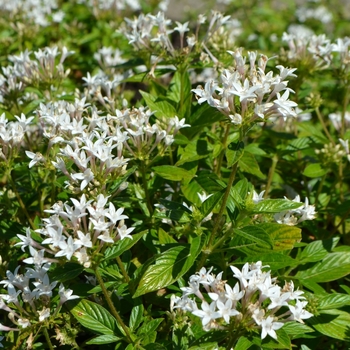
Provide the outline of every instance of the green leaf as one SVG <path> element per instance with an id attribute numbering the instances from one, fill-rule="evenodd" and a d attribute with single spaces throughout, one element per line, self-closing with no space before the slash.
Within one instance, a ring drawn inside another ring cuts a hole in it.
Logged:
<path id="1" fill-rule="evenodd" d="M 152 169 L 156 174 L 165 179 L 175 181 L 190 180 L 196 175 L 194 175 L 190 172 L 182 168 L 177 167 L 175 166 L 167 165 L 163 165 L 161 166 L 157 166 L 152 168 Z"/>
<path id="2" fill-rule="evenodd" d="M 264 349 L 291 349 L 291 343 L 290 338 L 289 338 L 287 333 L 282 328 L 276 331 L 277 336 L 277 340 L 274 339 L 268 336 L 264 339 L 262 341 L 259 337 L 254 337 L 253 336 L 252 341 L 254 344 L 259 346 Z"/>
<path id="3" fill-rule="evenodd" d="M 246 226 L 240 229 L 236 229 L 234 230 L 234 234 L 239 236 L 243 238 L 244 242 L 250 242 L 254 243 L 258 246 L 260 247 L 264 247 L 269 249 L 273 247 L 273 242 L 272 242 L 270 237 L 267 232 L 258 225 L 253 225 L 255 226 Z"/>
<path id="4" fill-rule="evenodd" d="M 258 225 L 263 229 L 269 234 L 273 242 L 273 251 L 289 250 L 293 248 L 295 243 L 300 241 L 302 237 L 301 236 L 301 229 L 292 226 L 279 224 L 275 223 L 266 223 Z"/>
<path id="5" fill-rule="evenodd" d="M 321 177 L 327 173 L 327 169 L 323 169 L 320 163 L 315 163 L 313 164 L 309 164 L 305 169 L 303 173 L 303 175 L 308 176 L 306 177 L 314 178 Z"/>
<path id="6" fill-rule="evenodd" d="M 335 237 L 330 239 L 324 240 L 320 240 L 312 242 L 305 247 L 299 257 L 300 263 L 316 262 L 319 261 L 324 258 L 327 254 L 333 250 L 339 241 L 340 237 Z"/>
<path id="7" fill-rule="evenodd" d="M 159 319 L 155 319 L 145 322 L 144 323 L 137 333 L 138 335 L 151 333 L 157 330 L 157 329 L 164 319 L 162 318 L 157 318 Z"/>
<path id="8" fill-rule="evenodd" d="M 267 253 L 269 254 L 259 255 L 254 259 L 262 260 L 264 266 L 265 265 L 269 265 L 270 269 L 273 271 L 285 268 L 286 267 L 292 267 L 297 265 L 297 264 L 296 260 L 287 255 L 285 255 L 281 253 Z M 239 259 L 239 262 L 251 262 L 251 257 L 246 257 L 248 258 L 243 258 Z"/>
<path id="9" fill-rule="evenodd" d="M 323 334 L 329 337 L 346 341 L 350 341 L 349 324 L 350 326 L 350 314 L 347 312 L 335 309 L 336 310 L 329 310 L 322 312 L 319 316 L 310 318 L 308 321 L 318 331 Z"/>
<path id="10" fill-rule="evenodd" d="M 86 342 L 86 344 L 108 344 L 116 342 L 122 339 L 114 335 L 100 335 Z"/>
<path id="11" fill-rule="evenodd" d="M 84 267 L 81 265 L 77 263 L 66 262 L 63 266 L 59 266 L 55 268 L 51 273 L 50 271 L 50 277 L 51 279 L 56 281 L 63 282 L 72 280 L 78 276 L 84 271 Z"/>
<path id="12" fill-rule="evenodd" d="M 262 173 L 258 164 L 253 154 L 250 153 L 246 151 L 242 155 L 238 161 L 239 167 L 240 170 L 247 173 L 254 175 L 262 179 L 266 179 L 266 175 Z"/>
<path id="13" fill-rule="evenodd" d="M 118 328 L 116 319 L 104 308 L 100 305 L 90 301 L 86 300 L 80 300 L 78 304 L 70 310 L 71 312 L 79 323 L 88 329 L 105 335 L 114 335 L 118 332 Z"/>
<path id="14" fill-rule="evenodd" d="M 244 153 L 244 142 L 240 141 L 241 142 L 235 142 L 230 144 L 227 148 L 225 153 L 227 161 L 227 167 L 230 168 L 234 164 L 240 160 Z"/>
<path id="15" fill-rule="evenodd" d="M 302 324 L 298 322 L 288 322 L 283 326 L 283 330 L 289 335 L 291 339 L 304 338 L 306 333 L 311 333 L 315 331 L 310 327 L 304 324 Z"/>
<path id="16" fill-rule="evenodd" d="M 202 214 L 203 214 L 203 217 L 205 217 L 210 214 L 209 213 L 213 211 L 217 204 L 218 205 L 222 198 L 225 192 L 225 190 L 224 189 L 219 192 L 213 193 L 215 194 L 211 196 L 205 200 L 202 204 L 200 209 Z"/>
<path id="17" fill-rule="evenodd" d="M 326 296 L 321 299 L 317 308 L 319 310 L 324 310 L 335 309 L 343 307 L 348 306 L 350 305 L 350 295 L 338 293 L 334 293 Z"/>
<path id="18" fill-rule="evenodd" d="M 322 282 L 328 282 L 336 280 L 349 274 L 350 272 L 350 252 L 337 252 L 333 253 L 330 253 L 320 262 L 316 264 L 312 267 L 306 270 L 300 271 L 295 276 L 301 280 L 311 281 L 317 283 Z"/>
<path id="19" fill-rule="evenodd" d="M 129 326 L 132 331 L 135 331 L 139 326 L 143 320 L 144 317 L 143 316 L 144 309 L 143 304 L 139 304 L 139 305 L 134 306 L 132 310 L 131 311 L 129 322 Z"/>
<path id="20" fill-rule="evenodd" d="M 124 251 L 128 250 L 137 243 L 140 238 L 148 232 L 148 230 L 145 230 L 141 232 L 136 234 L 132 234 L 132 239 L 128 238 L 126 238 L 122 240 L 120 240 L 113 244 L 113 246 L 107 248 L 104 254 L 104 259 L 103 257 L 102 261 L 107 261 L 114 258 L 119 257 Z"/>
<path id="21" fill-rule="evenodd" d="M 249 339 L 243 336 L 241 336 L 236 344 L 235 348 L 233 349 L 238 350 L 246 350 L 250 348 L 253 344 Z"/>
<path id="22" fill-rule="evenodd" d="M 173 117 L 177 115 L 177 112 L 174 106 L 170 103 L 164 100 L 160 101 L 158 100 L 152 95 L 146 92 L 142 91 L 140 91 L 141 94 L 150 110 L 154 112 L 155 113 L 153 114 L 159 118 L 165 117 L 164 116 L 169 118 Z"/>
<path id="23" fill-rule="evenodd" d="M 140 281 L 137 289 L 133 297 L 137 297 L 144 294 L 161 289 L 173 283 L 185 274 L 192 266 L 196 258 L 200 252 L 203 244 L 201 237 L 197 237 L 192 240 L 191 245 L 179 246 L 171 248 L 158 256 L 155 261 L 155 264 L 148 266 Z"/>
<path id="24" fill-rule="evenodd" d="M 264 213 L 269 214 L 278 213 L 289 210 L 296 209 L 303 205 L 303 203 L 297 202 L 291 201 L 293 200 L 279 199 L 265 199 L 256 204 L 251 211 L 249 212 L 258 214 L 259 213 Z"/>
<path id="25" fill-rule="evenodd" d="M 158 235 L 159 243 L 162 244 L 166 244 L 177 243 L 177 241 L 165 231 L 160 227 L 158 229 Z"/>

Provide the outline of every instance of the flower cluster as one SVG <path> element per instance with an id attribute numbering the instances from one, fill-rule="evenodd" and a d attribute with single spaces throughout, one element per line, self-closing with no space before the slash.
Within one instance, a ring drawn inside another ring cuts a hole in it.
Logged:
<path id="1" fill-rule="evenodd" d="M 25 267 L 25 274 L 20 274 L 20 265 L 15 270 L 13 274 L 11 271 L 6 271 L 7 279 L 0 282 L 7 290 L 7 294 L 0 294 L 0 308 L 8 313 L 8 317 L 17 328 L 10 328 L 1 325 L 0 329 L 5 331 L 16 330 L 29 327 L 45 320 L 51 317 L 57 316 L 62 305 L 68 300 L 79 298 L 78 296 L 72 295 L 73 291 L 70 289 L 65 289 L 64 285 L 61 283 L 58 290 L 58 298 L 52 294 L 58 282 L 50 282 L 48 271 L 51 265 L 43 258 L 38 256 L 34 257 L 24 259 L 24 263 L 33 265 L 33 268 Z"/>
<path id="2" fill-rule="evenodd" d="M 65 47 L 62 48 L 62 52 L 60 52 L 57 46 L 51 48 L 47 47 L 34 52 L 35 59 L 31 59 L 31 52 L 26 50 L 17 56 L 13 55 L 8 57 L 13 64 L 2 68 L 2 74 L 0 74 L 0 101 L 15 96 L 23 91 L 28 86 L 36 86 L 48 84 L 50 88 L 52 84 L 58 84 L 69 74 L 70 70 L 64 70 L 63 64 L 66 58 L 75 52 L 69 50 Z M 59 58 L 58 63 L 55 61 Z"/>
<path id="3" fill-rule="evenodd" d="M 291 116 L 296 117 L 296 113 L 294 109 L 298 104 L 289 100 L 289 95 L 292 90 L 287 87 L 288 83 L 287 78 L 297 76 L 293 73 L 295 69 L 286 68 L 280 65 L 276 67 L 280 72 L 276 75 L 271 71 L 265 72 L 268 57 L 261 55 L 256 66 L 257 52 L 248 52 L 249 65 L 246 65 L 247 57 L 242 55 L 242 48 L 235 51 L 228 51 L 234 58 L 234 67 L 230 69 L 225 69 L 220 77 L 221 84 L 214 80 L 207 81 L 204 88 L 200 86 L 192 90 L 196 94 L 199 104 L 206 102 L 211 106 L 218 109 L 222 113 L 228 117 L 233 124 L 238 125 L 252 122 L 256 120 L 263 121 L 271 117 L 276 117 L 281 116 L 285 118 Z M 280 93 L 284 91 L 282 95 Z"/>
<path id="4" fill-rule="evenodd" d="M 50 23 L 50 15 L 53 22 L 60 22 L 64 16 L 64 12 L 60 10 L 56 10 L 59 8 L 57 0 L 43 0 L 39 1 L 35 0 L 25 0 L 17 1 L 5 0 L 0 2 L 0 10 L 4 13 L 8 13 L 12 16 L 19 15 L 25 19 L 29 22 L 33 22 L 37 25 L 43 27 L 47 27 Z"/>
<path id="5" fill-rule="evenodd" d="M 316 215 L 315 206 L 310 204 L 308 199 L 306 196 L 304 204 L 299 207 L 299 208 L 281 212 L 274 215 L 274 218 L 278 223 L 292 226 L 296 225 L 301 222 L 307 220 L 311 220 L 315 219 Z M 293 200 L 293 202 L 302 203 L 298 194 Z"/>
<path id="6" fill-rule="evenodd" d="M 104 197 L 102 194 L 98 195 L 96 201 L 91 200 L 87 200 L 84 193 L 79 201 L 71 197 L 72 206 L 60 202 L 53 205 L 51 209 L 44 210 L 52 215 L 43 220 L 44 227 L 35 231 L 45 238 L 41 243 L 36 242 L 32 237 L 31 232 L 28 228 L 25 236 L 20 234 L 17 235 L 20 240 L 16 245 L 20 246 L 23 251 L 25 247 L 29 246 L 32 257 L 32 263 L 35 262 L 36 257 L 40 256 L 44 259 L 44 252 L 54 256 L 50 261 L 58 261 L 54 258 L 64 257 L 68 260 L 76 259 L 81 264 L 88 268 L 91 264 L 91 258 L 94 253 L 102 250 L 105 244 L 112 244 L 118 240 L 133 237 L 129 234 L 134 230 L 134 227 L 128 228 L 123 221 L 129 217 L 123 214 L 124 208 L 116 209 L 113 203 L 109 202 L 107 207 L 108 197 Z"/>
<path id="7" fill-rule="evenodd" d="M 182 298 L 173 295 L 171 308 L 177 308 L 201 318 L 203 329 L 207 331 L 214 329 L 225 329 L 233 324 L 236 331 L 240 329 L 260 330 L 262 340 L 268 335 L 277 340 L 276 330 L 280 329 L 286 322 L 295 321 L 303 323 L 303 319 L 307 319 L 314 316 L 304 308 L 308 303 L 302 295 L 304 292 L 294 289 L 294 282 L 285 282 L 283 289 L 278 285 L 277 279 L 271 277 L 271 271 L 264 272 L 262 264 L 260 260 L 256 263 L 252 264 L 246 263 L 241 270 L 230 265 L 233 275 L 238 281 L 233 288 L 222 278 L 222 272 L 216 276 L 211 273 L 212 267 L 208 272 L 204 267 L 196 274 L 190 277 L 188 287 L 182 287 L 183 294 Z M 195 295 L 198 299 L 189 299 L 189 295 Z M 197 304 L 197 300 L 201 302 L 201 308 Z M 206 291 L 203 295 L 201 287 Z"/>

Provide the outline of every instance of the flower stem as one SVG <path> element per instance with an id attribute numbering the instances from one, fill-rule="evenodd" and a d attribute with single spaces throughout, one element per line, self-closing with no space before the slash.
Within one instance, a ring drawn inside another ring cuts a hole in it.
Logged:
<path id="1" fill-rule="evenodd" d="M 228 124 L 225 130 L 225 132 L 224 137 L 222 142 L 223 146 L 223 150 L 221 151 L 219 156 L 218 159 L 216 171 L 216 173 L 219 177 L 221 173 L 221 167 L 222 163 L 226 148 L 227 148 L 227 141 L 229 134 L 231 125 L 229 124 Z"/>
<path id="2" fill-rule="evenodd" d="M 276 154 L 275 154 L 272 159 L 272 164 L 269 170 L 268 179 L 267 184 L 265 189 L 264 198 L 266 199 L 268 195 L 272 182 L 273 176 L 275 172 L 276 167 L 278 162 L 278 158 Z"/>
<path id="3" fill-rule="evenodd" d="M 146 204 L 150 214 L 150 216 L 152 216 L 153 210 L 152 204 L 151 203 L 149 194 L 147 181 L 146 176 L 146 170 L 143 161 L 140 167 L 142 182 L 145 194 Z"/>
<path id="4" fill-rule="evenodd" d="M 318 118 L 327 137 L 334 146 L 335 144 L 335 143 L 326 126 L 322 116 L 318 107 L 316 107 L 315 110 Z"/>
<path id="5" fill-rule="evenodd" d="M 209 255 L 211 254 L 213 241 L 219 228 L 221 223 L 221 219 L 226 208 L 227 201 L 229 197 L 232 186 L 235 179 L 236 174 L 238 167 L 238 162 L 236 162 L 232 167 L 232 168 L 225 192 L 222 201 L 219 212 L 216 219 L 215 225 L 211 234 L 207 245 L 203 252 L 201 259 L 198 265 L 197 270 L 199 270 L 204 264 L 204 263 Z"/>
<path id="6" fill-rule="evenodd" d="M 50 350 L 54 350 L 54 348 L 51 342 L 48 332 L 46 327 L 43 327 L 43 331 L 46 341 L 47 344 Z"/>
<path id="7" fill-rule="evenodd" d="M 24 204 L 20 195 L 18 191 L 15 183 L 12 177 L 11 171 L 8 177 L 10 181 L 12 189 L 15 194 L 20 206 L 28 221 L 32 229 L 35 230 L 36 228 L 26 208 L 25 204 Z"/>
<path id="8" fill-rule="evenodd" d="M 120 269 L 124 278 L 125 278 L 125 280 L 129 285 L 130 279 L 128 275 L 127 272 L 124 267 L 123 263 L 120 258 L 121 257 L 116 257 L 117 262 Z"/>
<path id="9" fill-rule="evenodd" d="M 128 342 L 133 344 L 134 343 L 132 339 L 128 328 L 124 323 L 122 319 L 119 314 L 115 308 L 113 303 L 107 290 L 105 286 L 102 278 L 98 270 L 98 266 L 94 269 L 96 277 L 103 293 L 105 297 L 110 310 L 113 315 L 117 320 L 119 324 L 122 328 L 127 338 Z"/>

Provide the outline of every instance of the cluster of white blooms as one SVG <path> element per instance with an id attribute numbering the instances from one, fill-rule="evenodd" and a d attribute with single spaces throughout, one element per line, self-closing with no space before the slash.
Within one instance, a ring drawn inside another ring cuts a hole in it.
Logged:
<path id="1" fill-rule="evenodd" d="M 220 77 L 221 84 L 214 80 L 207 81 L 204 88 L 200 86 L 192 90 L 196 94 L 199 104 L 206 102 L 211 106 L 216 108 L 230 119 L 233 124 L 238 125 L 256 120 L 264 120 L 270 117 L 274 117 L 281 116 L 285 118 L 291 116 L 296 117 L 296 113 L 294 109 L 298 104 L 289 100 L 289 95 L 292 90 L 287 87 L 288 83 L 287 78 L 297 76 L 293 73 L 296 69 L 285 68 L 279 64 L 276 68 L 281 72 L 276 75 L 271 71 L 265 73 L 265 70 L 268 58 L 261 54 L 256 67 L 257 52 L 248 52 L 249 65 L 246 64 L 247 57 L 242 55 L 242 48 L 235 51 L 228 51 L 234 58 L 234 67 L 230 69 L 225 69 Z"/>
<path id="2" fill-rule="evenodd" d="M 318 20 L 323 23 L 326 24 L 331 22 L 333 17 L 331 12 L 325 7 L 325 6 L 321 5 L 314 8 L 309 8 L 305 6 L 301 6 L 297 8 L 296 12 L 296 16 L 297 18 L 300 22 L 304 22 L 308 20 L 309 19 L 314 19 Z"/>
<path id="3" fill-rule="evenodd" d="M 342 127 L 342 116 L 340 112 L 335 112 L 337 113 L 332 113 L 328 116 L 334 127 L 337 131 L 340 131 Z M 350 126 L 350 112 L 346 111 L 345 110 L 344 117 L 344 121 L 346 129 L 348 129 Z"/>
<path id="4" fill-rule="evenodd" d="M 274 215 L 274 218 L 278 223 L 292 226 L 296 225 L 301 222 L 307 220 L 311 220 L 315 219 L 316 215 L 315 206 L 310 204 L 308 199 L 306 196 L 304 204 L 299 207 L 299 208 L 281 212 Z M 293 200 L 293 202 L 302 203 L 298 194 Z"/>
<path id="5" fill-rule="evenodd" d="M 190 32 L 189 22 L 181 23 L 176 21 L 176 26 L 171 27 L 172 23 L 171 19 L 166 19 L 163 12 L 160 12 L 156 15 L 148 14 L 146 15 L 142 14 L 137 18 L 131 19 L 125 18 L 125 24 L 119 29 L 136 49 L 145 49 L 156 55 L 156 48 L 158 45 L 173 56 L 176 56 L 176 51 L 169 36 L 174 32 L 178 32 L 180 36 L 180 49 L 183 49 L 185 45 L 185 33 Z M 230 16 L 225 16 L 221 13 L 217 11 L 212 11 L 212 15 L 210 19 L 207 31 L 203 39 L 200 44 L 214 62 L 218 61 L 210 52 L 206 46 L 206 43 L 213 39 L 214 34 L 219 34 L 221 38 L 225 34 L 227 42 L 234 42 L 232 37 L 240 33 L 240 23 L 237 21 L 230 21 Z M 201 25 L 207 21 L 206 15 L 199 15 L 197 20 L 195 33 L 188 34 L 186 37 L 187 45 L 186 49 L 188 53 L 199 41 L 198 33 Z"/>
<path id="6" fill-rule="evenodd" d="M 51 209 L 44 210 L 52 215 L 42 220 L 44 225 L 41 229 L 35 230 L 45 239 L 40 243 L 36 242 L 32 237 L 30 230 L 28 228 L 25 236 L 20 234 L 17 235 L 20 240 L 16 245 L 21 246 L 22 251 L 28 246 L 33 257 L 31 261 L 35 262 L 36 256 L 41 256 L 44 260 L 44 253 L 54 256 L 50 261 L 57 261 L 57 258 L 64 257 L 68 260 L 73 260 L 77 261 L 85 267 L 89 267 L 91 263 L 91 257 L 93 253 L 102 249 L 105 243 L 112 244 L 119 240 L 133 237 L 129 234 L 134 230 L 134 227 L 128 228 L 123 221 L 129 217 L 123 214 L 124 208 L 116 209 L 113 203 L 108 201 L 108 197 L 99 194 L 95 200 L 87 200 L 84 193 L 79 200 L 71 197 L 72 206 L 67 203 L 59 202 L 53 205 Z"/>
<path id="7" fill-rule="evenodd" d="M 302 295 L 304 292 L 294 289 L 293 281 L 286 282 L 283 288 L 277 284 L 277 279 L 271 277 L 271 271 L 263 271 L 262 262 L 258 261 L 257 263 L 251 264 L 246 263 L 241 270 L 230 265 L 233 275 L 238 281 L 233 288 L 222 278 L 222 272 L 216 276 L 211 273 L 212 267 L 208 272 L 204 267 L 196 274 L 190 277 L 188 287 L 180 287 L 183 292 L 183 297 L 172 296 L 171 303 L 171 309 L 178 308 L 201 318 L 203 329 L 207 331 L 214 329 L 226 329 L 230 325 L 230 329 L 261 330 L 261 338 L 263 339 L 268 335 L 277 340 L 276 330 L 280 329 L 286 322 L 295 321 L 303 323 L 303 319 L 307 319 L 314 316 L 304 308 L 308 303 Z M 198 299 L 190 299 L 189 295 L 195 295 Z M 196 304 L 199 299 L 201 303 L 201 308 Z M 203 295 L 201 288 L 205 291 Z"/>
<path id="8" fill-rule="evenodd" d="M 33 253 L 31 257 L 23 260 L 24 263 L 33 265 L 33 268 L 25 267 L 25 274 L 19 273 L 20 265 L 15 270 L 13 274 L 9 269 L 6 273 L 7 279 L 0 282 L 7 290 L 7 294 L 0 294 L 0 308 L 8 313 L 8 317 L 12 323 L 17 327 L 15 329 L 0 325 L 0 330 L 10 331 L 11 330 L 17 330 L 29 327 L 44 320 L 57 315 L 62 305 L 68 300 L 79 298 L 78 296 L 72 295 L 73 291 L 70 289 L 66 289 L 61 282 L 58 292 L 58 301 L 53 292 L 58 282 L 51 282 L 47 273 L 50 267 L 50 263 L 39 252 Z"/>
<path id="9" fill-rule="evenodd" d="M 274 218 L 277 223 L 284 224 L 292 226 L 296 225 L 301 222 L 307 220 L 311 220 L 315 219 L 316 215 L 315 206 L 310 204 L 307 196 L 304 203 L 299 208 L 281 212 L 274 215 Z M 252 196 L 252 200 L 254 204 L 256 204 L 264 200 L 264 195 L 265 191 L 260 192 L 259 195 L 254 189 Z M 300 200 L 300 196 L 296 194 L 296 197 L 291 201 L 298 203 L 302 203 Z M 285 196 L 284 198 L 288 200 Z"/>
<path id="10" fill-rule="evenodd" d="M 6 161 L 16 156 L 22 143 L 26 133 L 30 131 L 30 125 L 35 117 L 26 118 L 24 114 L 21 114 L 21 117 L 15 116 L 16 120 L 14 121 L 9 121 L 6 117 L 4 112 L 0 117 L 0 158 Z"/>
<path id="11" fill-rule="evenodd" d="M 96 11 L 94 11 L 95 15 L 97 10 L 110 11 L 115 11 L 128 10 L 137 11 L 141 10 L 140 0 L 78 0 L 78 3 L 83 4 L 92 8 Z"/>
<path id="12" fill-rule="evenodd" d="M 59 8 L 58 4 L 56 0 L 2 0 L 0 3 L 0 9 L 3 14 L 8 13 L 13 17 L 19 14 L 22 18 L 34 23 L 39 26 L 45 27 L 49 25 L 51 21 L 50 16 L 51 16 L 53 22 L 61 22 L 64 16 L 64 12 L 60 10 L 56 10 Z"/>
<path id="13" fill-rule="evenodd" d="M 69 50 L 65 47 L 62 48 L 62 52 L 60 52 L 57 46 L 51 48 L 47 47 L 34 52 L 35 59 L 31 59 L 32 52 L 26 50 L 17 56 L 11 54 L 8 59 L 13 64 L 2 68 L 2 74 L 0 74 L 0 100 L 3 100 L 7 96 L 22 92 L 26 86 L 31 85 L 47 84 L 51 85 L 59 82 L 69 74 L 69 69 L 65 71 L 63 64 L 67 57 L 75 52 Z"/>
<path id="14" fill-rule="evenodd" d="M 293 34 L 284 33 L 281 40 L 287 42 L 289 49 L 287 52 L 287 56 L 289 60 L 294 61 L 308 62 L 313 68 L 320 69 L 328 67 L 334 61 L 337 56 L 342 67 L 349 67 L 350 57 L 350 38 L 338 38 L 334 44 L 327 38 L 325 34 L 319 35 L 308 35 L 300 36 Z M 338 53 L 335 57 L 334 53 Z"/>

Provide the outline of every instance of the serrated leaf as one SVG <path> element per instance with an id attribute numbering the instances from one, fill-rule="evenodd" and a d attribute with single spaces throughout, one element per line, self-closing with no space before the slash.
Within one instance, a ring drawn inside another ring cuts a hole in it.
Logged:
<path id="1" fill-rule="evenodd" d="M 329 253 L 321 262 L 317 263 L 312 267 L 306 270 L 300 271 L 295 276 L 301 280 L 311 281 L 317 283 L 324 282 L 328 282 L 336 280 L 349 274 L 350 272 L 350 252 L 337 252 L 333 253 Z"/>
<path id="2" fill-rule="evenodd" d="M 111 259 L 115 258 L 121 255 L 124 251 L 129 250 L 132 246 L 136 244 L 141 237 L 149 231 L 146 230 L 139 233 L 135 234 L 132 235 L 132 239 L 128 238 L 126 238 L 122 240 L 120 240 L 113 244 L 113 246 L 107 248 L 104 254 L 104 259 L 103 257 L 102 261 L 107 261 Z"/>
<path id="3" fill-rule="evenodd" d="M 156 174 L 165 179 L 174 181 L 191 180 L 194 176 L 192 173 L 182 168 L 177 167 L 175 166 L 167 165 L 163 165 L 161 166 L 157 166 L 152 168 L 152 169 Z"/>
<path id="4" fill-rule="evenodd" d="M 114 335 L 100 335 L 86 342 L 86 344 L 100 344 L 100 345 L 104 344 L 108 344 L 116 342 L 122 339 Z"/>
<path id="5" fill-rule="evenodd" d="M 319 316 L 310 318 L 308 321 L 316 330 L 325 335 L 333 338 L 338 339 L 345 341 L 350 341 L 349 327 L 350 321 L 350 314 L 347 312 L 335 309 L 336 310 L 329 310 L 322 312 Z"/>
<path id="6" fill-rule="evenodd" d="M 279 199 L 265 199 L 256 204 L 250 212 L 258 214 L 259 213 L 264 213 L 269 214 L 278 213 L 289 210 L 296 209 L 303 205 L 303 203 L 297 202 L 291 201 L 293 200 Z"/>
<path id="7" fill-rule="evenodd" d="M 78 304 L 70 310 L 71 312 L 79 323 L 88 329 L 105 335 L 115 335 L 118 331 L 117 321 L 105 308 L 100 305 L 90 301 L 84 299 L 80 300 Z"/>
<path id="8" fill-rule="evenodd" d="M 262 179 L 266 179 L 266 175 L 262 173 L 258 164 L 253 154 L 250 153 L 246 151 L 243 154 L 240 158 L 238 162 L 240 170 L 256 176 Z"/>
<path id="9" fill-rule="evenodd" d="M 336 309 L 350 305 L 350 295 L 338 293 L 334 293 L 326 296 L 321 299 L 317 308 L 319 310 L 323 310 Z"/>
<path id="10" fill-rule="evenodd" d="M 321 164 L 319 163 L 315 163 L 313 164 L 309 164 L 305 169 L 303 173 L 303 175 L 308 176 L 306 177 L 314 178 L 321 177 L 327 173 L 327 169 L 322 168 Z"/>
<path id="11" fill-rule="evenodd" d="M 309 243 L 303 250 L 299 257 L 300 263 L 316 262 L 321 260 L 322 259 L 329 253 L 333 250 L 339 241 L 340 237 L 335 237 L 330 239 L 324 240 L 320 240 Z"/>
<path id="12" fill-rule="evenodd" d="M 155 260 L 155 264 L 148 266 L 140 281 L 137 289 L 133 297 L 137 297 L 144 294 L 161 289 L 173 283 L 187 272 L 192 266 L 196 258 L 200 252 L 203 244 L 201 237 L 197 237 L 192 240 L 191 246 L 187 245 L 183 246 L 173 247 L 159 255 Z"/>

